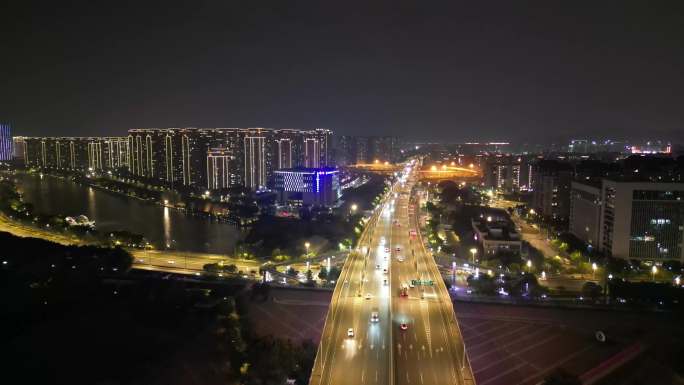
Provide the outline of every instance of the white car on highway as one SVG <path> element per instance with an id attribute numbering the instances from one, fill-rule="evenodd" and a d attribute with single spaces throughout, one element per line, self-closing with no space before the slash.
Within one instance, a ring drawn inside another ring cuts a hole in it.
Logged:
<path id="1" fill-rule="evenodd" d="M 374 323 L 375 323 L 379 322 L 379 315 L 377 311 L 373 311 L 371 314 L 371 316 L 370 321 Z"/>

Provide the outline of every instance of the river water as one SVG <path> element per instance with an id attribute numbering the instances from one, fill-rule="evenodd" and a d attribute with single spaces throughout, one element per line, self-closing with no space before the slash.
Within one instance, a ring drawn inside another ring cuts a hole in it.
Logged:
<path id="1" fill-rule="evenodd" d="M 233 254 L 235 245 L 241 236 L 241 231 L 233 225 L 214 221 L 207 218 L 193 216 L 177 210 L 152 204 L 147 202 L 81 185 L 69 180 L 45 175 L 17 173 L 15 177 L 18 189 L 22 195 L 25 202 L 33 204 L 37 212 L 48 214 L 61 214 L 67 216 L 85 215 L 96 222 L 97 230 L 104 231 L 124 230 L 143 235 L 150 242 L 161 248 L 168 248 L 183 251 Z"/>

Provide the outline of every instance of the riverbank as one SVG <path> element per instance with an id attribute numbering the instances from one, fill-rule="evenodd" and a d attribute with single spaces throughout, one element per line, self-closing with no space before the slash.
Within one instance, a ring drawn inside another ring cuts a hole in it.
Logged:
<path id="1" fill-rule="evenodd" d="M 237 252 L 236 247 L 244 236 L 244 232 L 234 225 L 202 216 L 195 215 L 140 199 L 131 199 L 129 195 L 78 183 L 67 177 L 19 172 L 6 176 L 6 192 L 2 197 L 3 212 L 11 218 L 30 226 L 72 233 L 85 239 L 91 239 L 114 245 L 134 247 L 146 247 L 149 243 L 157 249 L 169 249 L 193 252 L 229 255 L 233 255 Z M 85 231 L 67 226 L 64 220 L 66 216 L 77 217 L 83 214 L 95 223 L 95 230 Z"/>
<path id="2" fill-rule="evenodd" d="M 134 257 L 133 268 L 137 268 L 149 270 L 166 271 L 173 273 L 190 274 L 195 275 L 203 271 L 203 265 L 214 263 L 233 264 L 245 275 L 257 274 L 260 265 L 259 261 L 233 258 L 218 254 L 189 252 L 182 252 L 170 250 L 145 250 L 130 248 L 123 248 Z M 66 246 L 84 246 L 88 245 L 101 246 L 98 242 L 86 241 L 74 235 L 63 234 L 26 225 L 10 219 L 5 214 L 0 214 L 0 232 L 6 232 L 22 238 L 37 238 L 57 243 Z"/>

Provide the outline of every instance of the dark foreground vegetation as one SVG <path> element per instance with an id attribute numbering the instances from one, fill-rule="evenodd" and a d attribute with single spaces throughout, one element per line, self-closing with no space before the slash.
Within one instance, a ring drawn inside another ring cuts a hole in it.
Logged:
<path id="1" fill-rule="evenodd" d="M 0 338 L 4 341 L 1 355 L 4 383 L 90 384 L 283 384 L 289 377 L 301 384 L 307 383 L 316 348 L 312 343 L 295 343 L 272 336 L 262 337 L 253 333 L 246 302 L 268 300 L 268 288 L 257 285 L 249 289 L 241 279 L 218 282 L 195 281 L 160 273 L 130 271 L 131 256 L 122 249 L 91 247 L 66 247 L 41 240 L 16 237 L 0 232 L 0 303 Z"/>

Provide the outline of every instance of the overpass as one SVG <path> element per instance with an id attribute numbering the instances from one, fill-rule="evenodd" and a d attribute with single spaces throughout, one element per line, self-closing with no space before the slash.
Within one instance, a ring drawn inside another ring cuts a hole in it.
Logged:
<path id="1" fill-rule="evenodd" d="M 375 173 L 388 175 L 393 174 L 402 170 L 404 164 L 398 164 L 387 162 L 383 162 L 377 161 L 373 163 L 362 163 L 346 166 L 346 169 L 354 171 Z"/>
<path id="2" fill-rule="evenodd" d="M 407 176 L 399 179 L 378 205 L 360 238 L 356 249 L 347 259 L 334 291 L 310 379 L 310 385 L 406 384 L 436 385 L 457 384 L 474 385 L 474 380 L 450 297 L 432 256 L 424 247 L 417 224 L 418 220 L 415 208 L 420 204 L 410 193 L 418 178 L 418 171 L 411 171 Z"/>
<path id="3" fill-rule="evenodd" d="M 435 181 L 448 180 L 469 181 L 473 181 L 477 180 L 481 177 L 481 173 L 479 169 L 472 167 L 464 167 L 445 165 L 434 165 L 427 167 L 425 167 L 419 171 L 419 177 L 421 181 Z"/>

